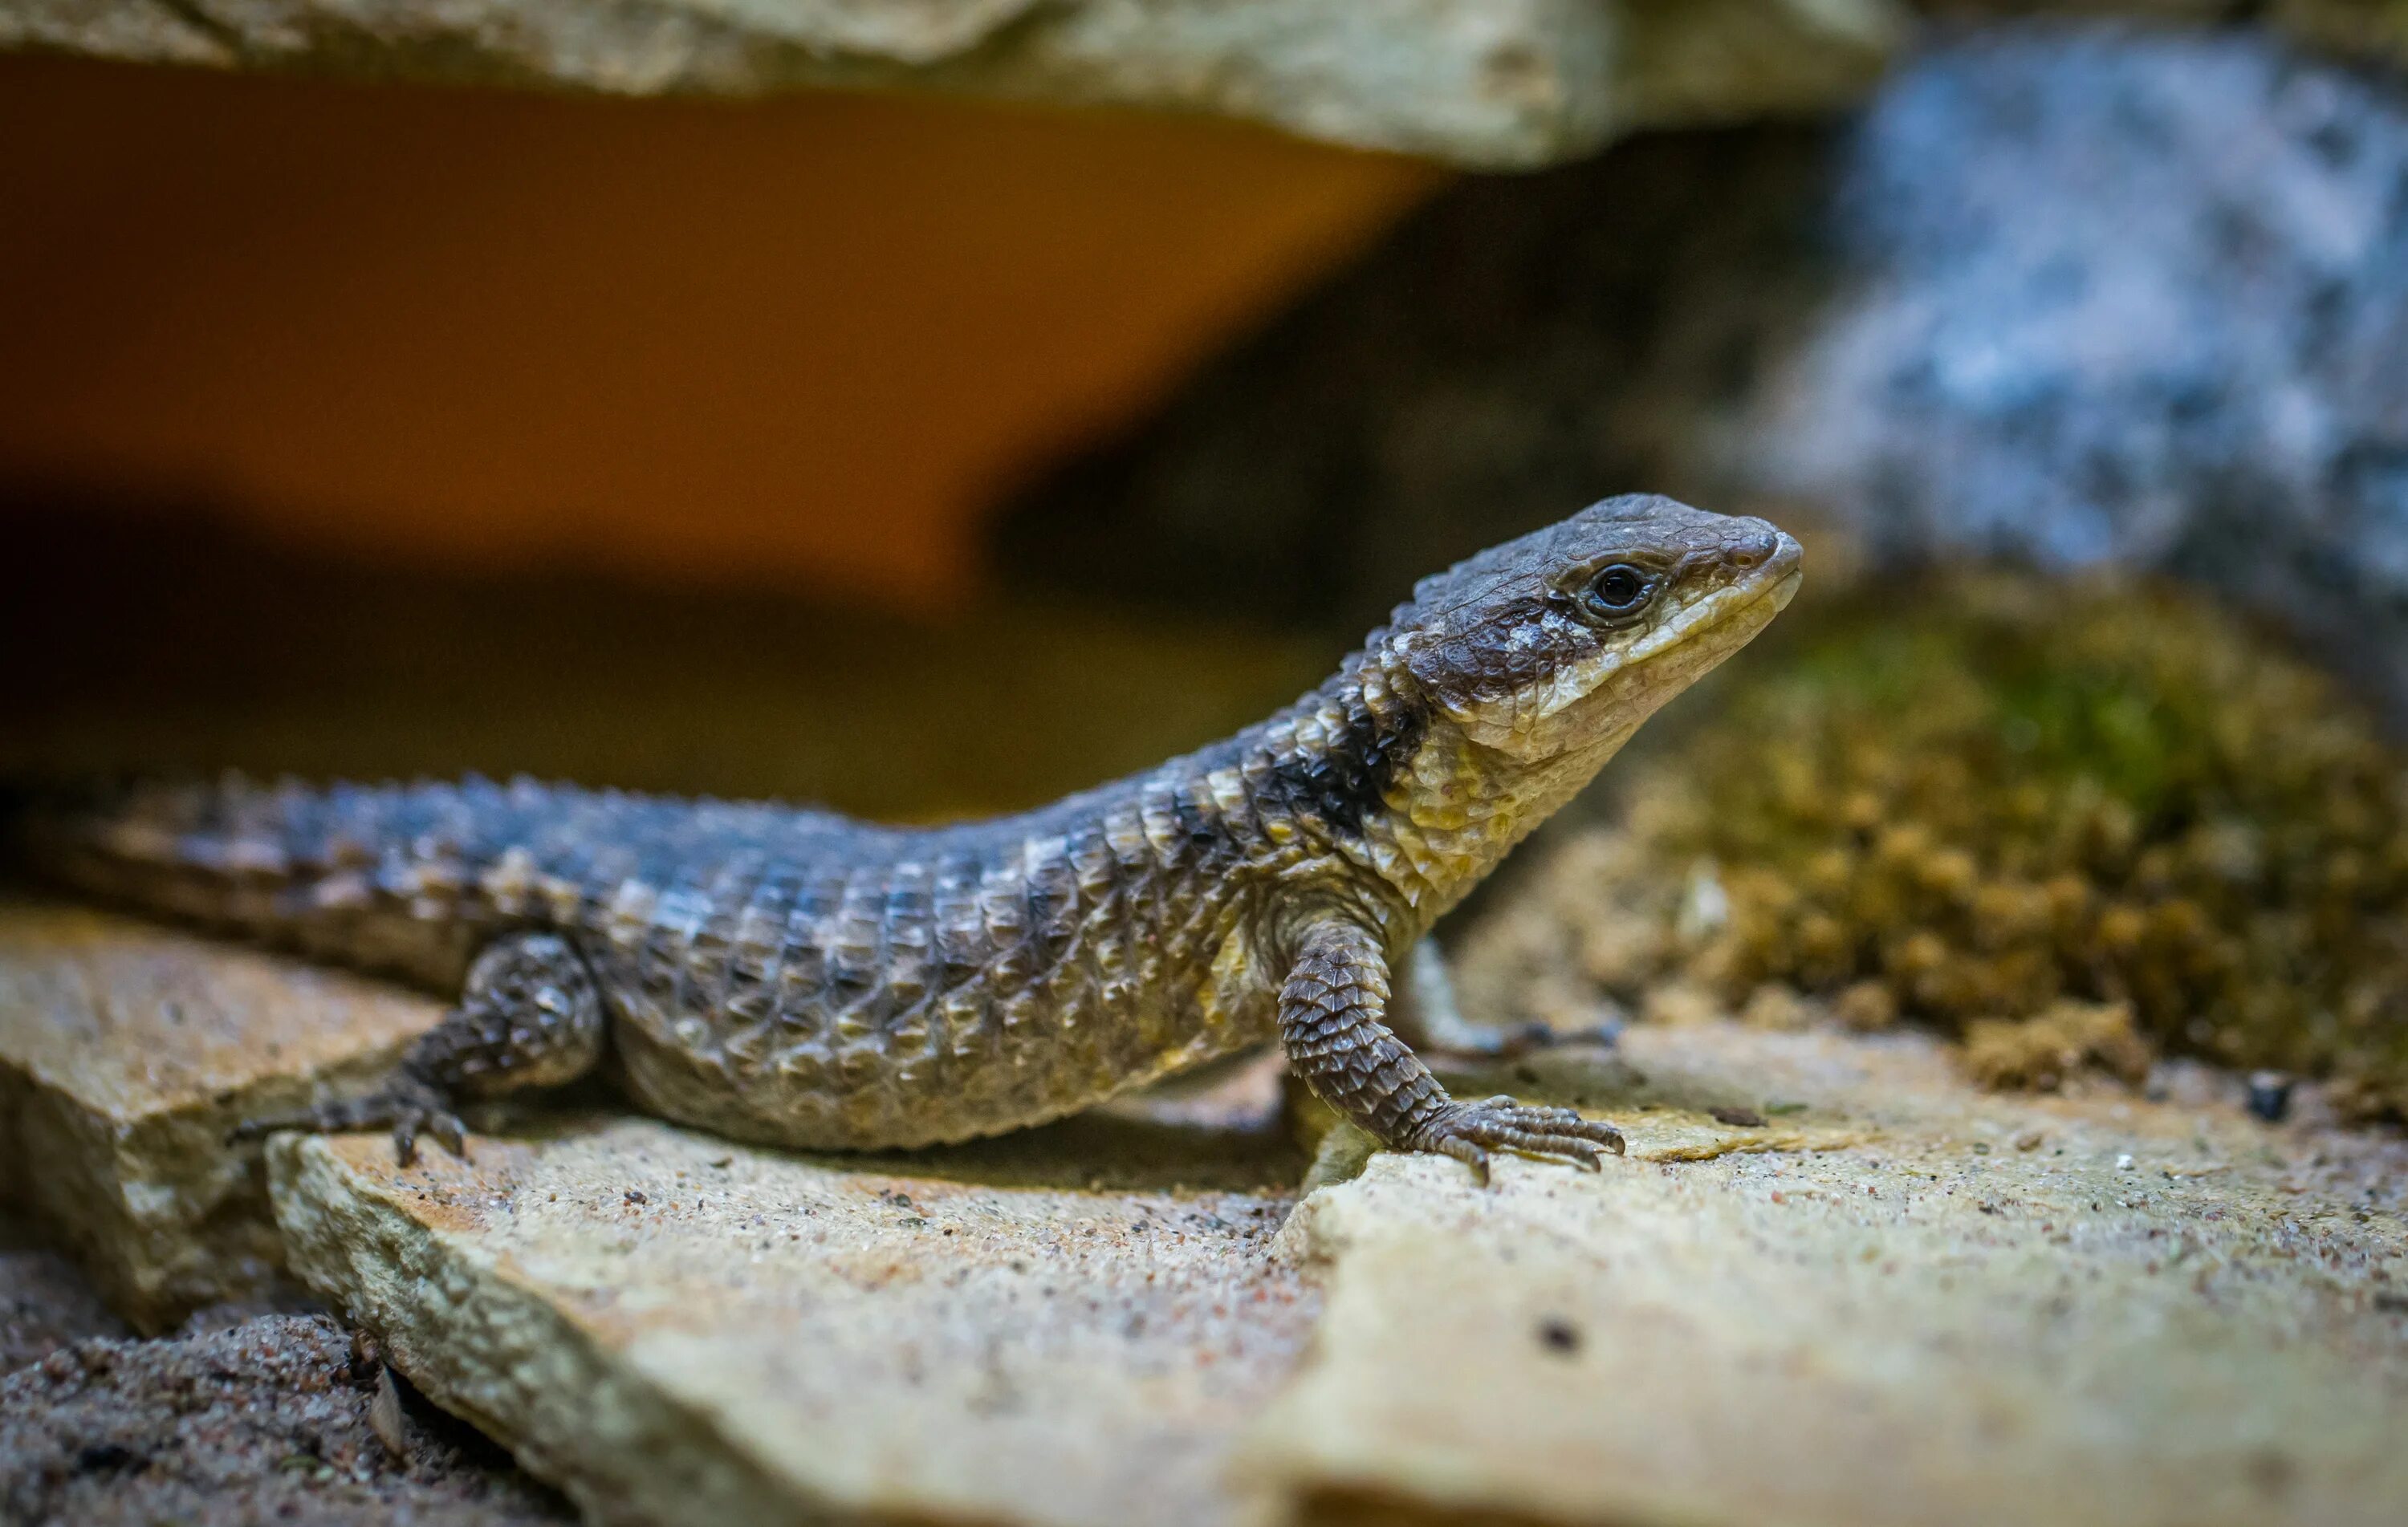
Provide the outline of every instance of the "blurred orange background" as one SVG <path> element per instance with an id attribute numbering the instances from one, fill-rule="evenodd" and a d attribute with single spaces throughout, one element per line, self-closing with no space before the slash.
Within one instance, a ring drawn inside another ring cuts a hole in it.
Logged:
<path id="1" fill-rule="evenodd" d="M 828 94 L 754 105 L 616 101 L 361 86 L 7 58 L 0 79 L 0 488 L 193 504 L 364 555 L 437 566 L 585 565 L 673 578 L 838 586 L 915 606 L 973 588 L 978 519 L 1020 477 L 1155 403 L 1197 361 L 1362 245 L 1438 184 L 1432 165 L 1307 145 L 1214 121 Z"/>

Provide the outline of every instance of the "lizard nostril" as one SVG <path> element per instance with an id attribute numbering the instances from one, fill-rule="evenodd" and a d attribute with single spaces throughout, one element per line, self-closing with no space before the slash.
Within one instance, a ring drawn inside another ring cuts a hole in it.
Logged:
<path id="1" fill-rule="evenodd" d="M 1770 531 L 1764 531 L 1734 543 L 1727 552 L 1727 560 L 1735 566 L 1743 570 L 1752 569 L 1762 564 L 1771 557 L 1777 544 L 1775 535 Z"/>

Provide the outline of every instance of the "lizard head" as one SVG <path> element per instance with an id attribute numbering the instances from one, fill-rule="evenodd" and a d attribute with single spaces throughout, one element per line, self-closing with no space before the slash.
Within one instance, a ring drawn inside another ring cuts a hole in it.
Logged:
<path id="1" fill-rule="evenodd" d="M 1386 667 L 1405 674 L 1428 706 L 1451 719 L 1471 742 L 1535 764 L 1577 753 L 1611 753 L 1654 711 L 1747 642 L 1786 605 L 1799 582 L 1800 549 L 1795 540 L 1762 520 L 1702 512 L 1660 496 L 1632 495 L 1602 502 L 1552 526 L 1492 549 L 1417 584 L 1412 600 L 1396 610 L 1385 635 Z"/>

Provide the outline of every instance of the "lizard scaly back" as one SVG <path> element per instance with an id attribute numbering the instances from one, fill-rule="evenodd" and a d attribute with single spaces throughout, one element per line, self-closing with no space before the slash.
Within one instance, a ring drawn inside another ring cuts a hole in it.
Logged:
<path id="1" fill-rule="evenodd" d="M 1634 496 L 1607 502 L 1427 578 L 1329 679 L 1264 722 L 1153 769 L 1020 815 L 932 829 L 890 829 L 785 806 L 651 797 L 524 781 L 393 785 L 150 785 L 29 818 L 26 842 L 48 874 L 99 896 L 459 993 L 462 1005 L 380 1093 L 287 1122 L 326 1128 L 393 1122 L 406 1152 L 422 1124 L 458 1143 L 455 1100 L 563 1081 L 604 1061 L 648 1111 L 739 1138 L 806 1148 L 907 1147 L 1025 1127 L 1274 1035 L 1318 1092 L 1391 1144 L 1484 1162 L 1491 1146 L 1572 1153 L 1619 1145 L 1610 1126 L 1562 1110 L 1452 1101 L 1390 1026 L 1390 976 L 1434 921 L 1605 763 L 1647 715 L 1762 629 L 1797 586 L 1798 545 L 1769 524 Z"/>

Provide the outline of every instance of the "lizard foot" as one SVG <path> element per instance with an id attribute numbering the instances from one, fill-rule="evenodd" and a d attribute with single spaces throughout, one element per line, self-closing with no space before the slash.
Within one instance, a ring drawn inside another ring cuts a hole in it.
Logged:
<path id="1" fill-rule="evenodd" d="M 1600 1148 L 1616 1155 L 1624 1154 L 1625 1141 L 1619 1131 L 1607 1122 L 1588 1119 L 1570 1108 L 1520 1103 L 1501 1094 L 1478 1103 L 1453 1103 L 1409 1143 L 1414 1149 L 1446 1154 L 1469 1164 L 1483 1182 L 1487 1182 L 1490 1149 L 1510 1149 L 1532 1154 L 1566 1156 L 1592 1170 L 1601 1170 Z"/>
<path id="2" fill-rule="evenodd" d="M 451 1098 L 438 1086 L 404 1070 L 377 1091 L 358 1099 L 323 1105 L 296 1113 L 245 1120 L 232 1133 L 235 1139 L 256 1139 L 284 1130 L 337 1134 L 389 1124 L 397 1163 L 405 1167 L 414 1163 L 419 1133 L 430 1134 L 456 1157 L 466 1161 L 466 1126 L 453 1109 Z"/>

